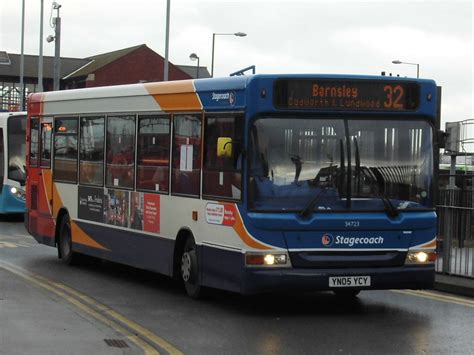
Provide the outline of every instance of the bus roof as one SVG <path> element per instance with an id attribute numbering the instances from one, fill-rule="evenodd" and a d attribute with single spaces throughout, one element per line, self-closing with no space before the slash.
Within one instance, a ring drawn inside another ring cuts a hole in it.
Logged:
<path id="1" fill-rule="evenodd" d="M 247 104 L 244 91 L 255 83 L 255 87 L 266 85 L 267 92 L 273 88 L 269 84 L 278 79 L 283 80 L 337 80 L 354 81 L 408 82 L 416 83 L 422 87 L 436 87 L 434 80 L 379 76 L 312 74 L 258 74 L 256 75 L 225 77 L 176 81 L 143 83 L 58 91 L 32 94 L 29 98 L 29 112 L 33 114 L 88 114 L 104 112 L 124 112 L 135 111 L 140 112 L 157 111 L 186 111 L 244 109 Z"/>

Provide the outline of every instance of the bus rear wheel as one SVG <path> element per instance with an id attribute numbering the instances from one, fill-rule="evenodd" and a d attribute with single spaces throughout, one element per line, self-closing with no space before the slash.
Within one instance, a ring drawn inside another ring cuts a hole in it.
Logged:
<path id="1" fill-rule="evenodd" d="M 197 259 L 196 246 L 194 241 L 191 237 L 186 240 L 184 247 L 183 252 L 181 259 L 181 275 L 184 285 L 187 294 L 192 298 L 197 299 L 202 296 L 202 288 L 200 284 L 198 257 Z"/>
<path id="2" fill-rule="evenodd" d="M 65 215 L 61 220 L 59 232 L 59 242 L 58 244 L 59 254 L 63 262 L 68 265 L 71 265 L 77 262 L 78 256 L 72 250 L 72 243 L 71 230 L 69 216 Z"/>

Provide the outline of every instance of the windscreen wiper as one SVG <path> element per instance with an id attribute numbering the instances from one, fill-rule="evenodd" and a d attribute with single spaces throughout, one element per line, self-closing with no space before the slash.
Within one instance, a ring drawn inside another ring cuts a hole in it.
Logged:
<path id="1" fill-rule="evenodd" d="M 302 211 L 299 212 L 299 215 L 304 218 L 307 218 L 310 214 L 310 212 L 314 211 L 314 207 L 321 197 L 325 194 L 329 187 L 325 187 L 319 191 L 317 195 L 315 195 Z"/>
<path id="2" fill-rule="evenodd" d="M 384 204 L 387 214 L 390 218 L 397 217 L 399 214 L 399 210 L 395 207 L 387 196 L 381 189 L 379 185 L 380 184 L 382 183 L 381 179 L 381 175 L 379 178 L 380 173 L 377 168 L 372 168 L 368 170 L 374 178 L 371 178 L 376 182 L 375 186 L 377 195 L 381 199 Z"/>
<path id="3" fill-rule="evenodd" d="M 383 202 L 388 216 L 392 218 L 400 215 L 397 209 L 386 195 L 381 189 L 379 185 L 383 184 L 382 183 L 382 178 L 379 171 L 375 170 L 378 174 L 371 170 L 377 168 L 367 169 L 372 176 L 370 176 L 375 183 L 376 192 L 378 196 Z M 354 139 L 355 145 L 355 153 L 356 169 L 356 173 L 358 176 L 356 180 L 359 184 L 358 189 L 360 189 L 360 172 L 365 173 L 366 169 L 361 169 L 360 162 L 360 156 L 358 143 L 357 138 Z"/>

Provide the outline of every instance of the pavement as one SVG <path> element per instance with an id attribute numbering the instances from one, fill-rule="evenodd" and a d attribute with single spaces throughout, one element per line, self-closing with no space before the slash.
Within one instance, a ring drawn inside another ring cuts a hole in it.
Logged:
<path id="1" fill-rule="evenodd" d="M 451 293 L 455 294 L 474 298 L 474 278 L 440 274 L 437 273 L 435 277 L 435 285 L 434 289 L 439 291 Z"/>

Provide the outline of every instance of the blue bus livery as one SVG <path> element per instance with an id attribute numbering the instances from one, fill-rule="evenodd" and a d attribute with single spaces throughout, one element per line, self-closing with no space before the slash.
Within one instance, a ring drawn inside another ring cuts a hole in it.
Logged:
<path id="1" fill-rule="evenodd" d="M 435 82 L 431 80 L 402 78 L 329 75 L 255 75 L 246 77 L 217 78 L 163 83 L 152 83 L 49 93 L 30 96 L 28 134 L 31 142 L 28 152 L 28 230 L 39 242 L 58 247 L 60 255 L 67 263 L 82 253 L 151 270 L 182 279 L 190 296 L 198 297 L 203 287 L 219 288 L 246 294 L 275 291 L 332 290 L 340 294 L 353 296 L 361 290 L 407 288 L 420 289 L 433 287 L 437 224 L 434 202 L 434 155 L 438 94 Z"/>

